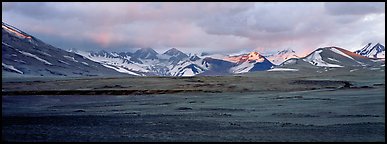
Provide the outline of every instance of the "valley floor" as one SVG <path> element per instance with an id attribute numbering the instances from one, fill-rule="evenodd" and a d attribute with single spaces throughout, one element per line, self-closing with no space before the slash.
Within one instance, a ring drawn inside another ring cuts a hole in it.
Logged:
<path id="1" fill-rule="evenodd" d="M 385 80 L 384 72 L 377 71 L 352 73 L 336 71 L 319 74 L 314 73 L 284 72 L 261 72 L 238 76 L 174 78 L 170 77 L 141 77 L 55 80 L 3 81 L 2 112 L 2 141 L 9 141 L 330 141 L 385 141 Z M 130 94 L 120 93 L 123 91 L 138 91 Z M 102 92 L 97 95 L 91 95 L 97 91 Z M 107 93 L 114 90 L 118 93 Z M 191 91 L 177 91 L 179 90 L 193 90 Z M 67 93 L 62 91 L 74 91 Z"/>

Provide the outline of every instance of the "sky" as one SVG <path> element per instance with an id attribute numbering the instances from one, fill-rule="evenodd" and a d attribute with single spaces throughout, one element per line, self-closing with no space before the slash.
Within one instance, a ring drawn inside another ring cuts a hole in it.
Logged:
<path id="1" fill-rule="evenodd" d="M 64 49 L 73 48 L 88 51 L 97 51 L 101 50 L 122 52 L 127 51 L 132 52 L 140 48 L 152 48 L 161 54 L 172 47 L 188 53 L 199 53 L 204 52 L 226 54 L 244 53 L 254 51 L 263 53 L 291 48 L 301 55 L 305 55 L 320 47 L 337 46 L 353 51 L 361 48 L 369 42 L 385 44 L 385 2 L 373 2 L 369 3 L 359 2 L 344 3 L 340 2 L 320 3 L 293 2 L 289 3 L 283 2 L 278 3 L 265 2 L 251 3 L 245 2 L 241 3 L 179 2 L 140 2 L 110 3 L 70 2 L 64 3 L 52 2 L 26 2 L 20 3 L 2 2 L 2 21 L 18 28 L 54 46 Z"/>

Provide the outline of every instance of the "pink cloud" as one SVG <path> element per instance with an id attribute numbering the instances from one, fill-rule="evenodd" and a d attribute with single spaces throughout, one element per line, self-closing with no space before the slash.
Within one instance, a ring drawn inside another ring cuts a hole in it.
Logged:
<path id="1" fill-rule="evenodd" d="M 103 47 L 108 47 L 111 42 L 111 36 L 109 32 L 105 32 L 107 33 L 101 33 L 93 35 L 92 35 L 91 39 L 95 42 L 99 44 Z"/>

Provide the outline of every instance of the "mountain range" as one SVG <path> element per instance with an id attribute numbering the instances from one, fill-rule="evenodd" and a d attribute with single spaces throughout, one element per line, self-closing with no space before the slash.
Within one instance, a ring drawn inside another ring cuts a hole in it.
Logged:
<path id="1" fill-rule="evenodd" d="M 270 54 L 262 54 L 258 52 L 253 52 L 237 55 L 204 54 L 200 55 L 182 52 L 175 48 L 172 48 L 160 54 L 151 48 L 142 48 L 134 52 L 123 52 L 119 53 L 115 52 L 100 51 L 96 52 L 86 52 L 75 49 L 63 50 L 50 45 L 14 27 L 3 22 L 2 25 L 2 66 L 3 76 L 13 75 L 50 76 L 113 76 L 122 75 L 145 76 L 183 76 L 206 75 L 226 75 L 260 71 L 272 70 L 277 68 L 324 67 L 342 68 L 343 67 L 371 67 L 377 65 L 384 65 L 384 46 L 378 43 L 373 46 L 371 42 L 363 48 L 355 52 L 351 52 L 342 48 L 332 47 L 319 48 L 314 51 L 305 57 L 300 57 L 293 49 L 287 49 Z"/>
<path id="2" fill-rule="evenodd" d="M 2 23 L 2 76 L 18 76 L 22 75 L 29 76 L 92 76 L 115 75 L 123 75 L 121 73 L 109 68 L 103 66 L 99 63 L 92 61 L 74 53 L 68 52 L 45 43 L 38 39 L 16 28 L 5 23 Z"/>

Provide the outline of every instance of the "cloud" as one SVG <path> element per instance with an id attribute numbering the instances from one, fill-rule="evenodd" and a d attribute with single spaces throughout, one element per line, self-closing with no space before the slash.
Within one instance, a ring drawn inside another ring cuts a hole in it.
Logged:
<path id="1" fill-rule="evenodd" d="M 43 20 L 61 18 L 66 18 L 66 19 L 72 16 L 73 16 L 74 13 L 63 7 L 60 4 L 56 3 L 45 3 L 29 2 L 17 3 L 11 2 L 13 3 L 2 3 L 3 8 L 4 8 L 3 12 L 18 14 L 26 16 L 37 19 Z"/>
<path id="2" fill-rule="evenodd" d="M 328 13 L 334 15 L 363 15 L 375 13 L 385 13 L 385 3 L 383 2 L 374 2 L 376 3 L 370 2 L 345 2 L 334 2 L 330 3 L 325 3 L 325 7 Z"/>
<path id="3" fill-rule="evenodd" d="M 3 21 L 15 26 L 51 44 L 65 49 L 70 48 L 75 48 L 91 50 L 108 49 L 113 51 L 118 50 L 132 50 L 143 47 L 151 47 L 160 52 L 170 48 L 175 47 L 186 52 L 203 52 L 235 53 L 248 50 L 257 50 L 261 51 L 288 48 L 292 48 L 297 51 L 308 52 L 320 46 L 340 44 L 344 47 L 354 47 L 370 40 L 384 42 L 384 32 L 385 20 L 384 7 L 377 3 L 362 3 L 362 10 L 358 10 L 359 4 L 329 3 L 199 3 L 195 2 L 173 3 L 143 3 L 139 2 L 121 3 L 99 3 L 75 2 L 73 3 L 3 3 Z M 352 9 L 342 8 L 347 5 Z"/>

